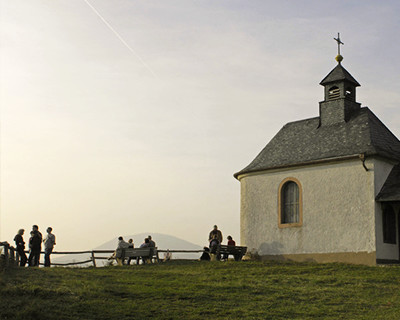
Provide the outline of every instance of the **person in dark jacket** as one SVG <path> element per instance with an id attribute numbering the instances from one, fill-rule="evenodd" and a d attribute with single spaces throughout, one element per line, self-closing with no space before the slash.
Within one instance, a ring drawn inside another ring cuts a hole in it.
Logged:
<path id="1" fill-rule="evenodd" d="M 127 248 L 134 248 L 134 246 L 133 239 L 129 239 L 128 241 L 129 247 Z M 129 266 L 132 259 L 132 257 L 129 257 L 127 261 L 127 263 Z"/>
<path id="2" fill-rule="evenodd" d="M 214 235 L 210 242 L 209 247 L 210 248 L 210 252 L 211 254 L 215 254 L 217 251 L 218 246 L 220 243 L 221 242 L 217 239 L 217 235 Z"/>
<path id="3" fill-rule="evenodd" d="M 210 242 L 215 239 L 217 239 L 219 244 L 221 244 L 223 240 L 222 232 L 219 230 L 218 229 L 217 224 L 216 226 L 215 224 L 213 229 L 209 234 L 209 242 Z"/>
<path id="4" fill-rule="evenodd" d="M 21 267 L 25 267 L 27 261 L 27 257 L 24 251 L 25 247 L 25 243 L 23 237 L 22 237 L 24 233 L 24 229 L 20 229 L 14 239 L 16 246 L 16 250 L 18 253 L 20 257 L 20 265 Z"/>
<path id="5" fill-rule="evenodd" d="M 150 240 L 147 238 L 145 238 L 144 241 L 145 242 L 141 244 L 139 248 L 145 248 L 150 247 Z M 145 264 L 146 264 L 146 261 L 147 257 L 141 257 L 142 259 L 142 263 Z M 137 264 L 139 264 L 140 258 L 139 256 L 137 259 Z"/>
<path id="6" fill-rule="evenodd" d="M 210 261 L 210 249 L 208 247 L 204 247 L 203 250 L 203 252 L 200 258 L 201 261 Z"/>
<path id="7" fill-rule="evenodd" d="M 32 236 L 30 240 L 30 254 L 28 260 L 29 267 L 30 266 L 39 266 L 40 257 L 42 241 L 42 235 L 39 231 L 39 229 L 37 225 L 33 225 L 31 235 L 32 233 Z"/>
<path id="8" fill-rule="evenodd" d="M 152 236 L 150 235 L 148 235 L 149 245 L 149 246 L 151 249 L 149 261 L 152 263 L 153 262 L 153 258 L 154 252 L 156 245 L 155 241 L 152 240 Z"/>

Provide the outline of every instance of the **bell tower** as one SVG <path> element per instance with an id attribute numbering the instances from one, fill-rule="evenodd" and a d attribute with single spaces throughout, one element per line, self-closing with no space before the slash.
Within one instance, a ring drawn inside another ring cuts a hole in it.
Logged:
<path id="1" fill-rule="evenodd" d="M 346 122 L 350 119 L 352 114 L 360 109 L 361 104 L 356 102 L 356 87 L 361 86 L 346 69 L 341 64 L 343 58 L 340 54 L 340 45 L 343 45 L 340 39 L 340 35 L 338 33 L 338 38 L 334 38 L 338 44 L 338 54 L 335 58 L 338 64 L 320 83 L 320 85 L 324 86 L 324 101 L 320 102 L 319 108 L 320 116 L 320 126 L 332 125 L 337 123 Z"/>

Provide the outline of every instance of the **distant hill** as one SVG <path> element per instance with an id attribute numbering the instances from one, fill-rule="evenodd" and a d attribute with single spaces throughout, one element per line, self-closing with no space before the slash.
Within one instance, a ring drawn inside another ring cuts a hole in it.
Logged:
<path id="1" fill-rule="evenodd" d="M 143 243 L 145 238 L 149 235 L 151 235 L 159 250 L 201 250 L 203 247 L 189 242 L 185 240 L 170 235 L 155 233 L 142 233 L 135 235 L 127 235 L 123 236 L 124 240 L 127 241 L 132 237 L 135 247 L 139 247 Z M 65 263 L 83 261 L 91 259 L 89 254 L 70 254 L 72 255 L 59 256 L 53 255 L 51 260 L 55 263 Z M 117 247 L 118 237 L 106 242 L 92 250 L 113 250 Z M 200 257 L 201 253 L 172 253 L 172 259 L 197 259 Z M 107 262 L 105 260 L 95 262 L 99 265 Z M 80 266 L 89 266 L 93 264 L 89 263 Z M 163 258 L 163 253 L 160 253 L 160 258 Z"/>
<path id="2" fill-rule="evenodd" d="M 170 235 L 155 233 L 143 233 L 135 235 L 127 235 L 123 236 L 124 240 L 127 241 L 132 237 L 135 247 L 139 247 L 144 241 L 144 239 L 151 235 L 154 242 L 156 242 L 156 246 L 160 249 L 166 250 L 169 249 L 195 250 L 203 249 L 198 245 L 194 244 L 182 239 Z M 110 249 L 112 250 L 116 248 L 118 241 L 118 237 L 109 241 L 94 249 L 101 250 L 106 250 Z"/>

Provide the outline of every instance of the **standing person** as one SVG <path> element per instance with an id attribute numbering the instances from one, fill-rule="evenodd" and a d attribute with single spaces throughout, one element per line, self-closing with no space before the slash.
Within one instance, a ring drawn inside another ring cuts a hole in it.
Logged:
<path id="1" fill-rule="evenodd" d="M 48 227 L 46 231 L 47 231 L 47 234 L 44 240 L 43 239 L 44 245 L 45 257 L 45 261 L 44 266 L 46 267 L 50 267 L 51 263 L 50 260 L 50 256 L 56 243 L 55 236 L 56 235 L 52 234 L 52 228 L 50 227 Z"/>
<path id="2" fill-rule="evenodd" d="M 39 231 L 39 227 L 37 225 L 33 225 L 31 234 L 30 243 L 30 254 L 28 260 L 28 261 L 29 266 L 39 266 L 41 249 L 42 239 L 42 235 Z"/>
<path id="3" fill-rule="evenodd" d="M 25 243 L 23 239 L 24 229 L 20 229 L 14 239 L 16 245 L 16 249 L 20 257 L 20 266 L 24 268 L 27 261 L 27 257 L 24 251 L 25 247 Z"/>
<path id="4" fill-rule="evenodd" d="M 210 242 L 214 239 L 218 240 L 219 244 L 221 244 L 223 240 L 222 233 L 215 224 L 213 229 L 209 234 L 209 242 Z"/>
<path id="5" fill-rule="evenodd" d="M 32 230 L 30 233 L 30 237 L 28 241 L 29 253 L 31 252 L 32 245 L 32 241 L 34 234 L 34 233 Z"/>

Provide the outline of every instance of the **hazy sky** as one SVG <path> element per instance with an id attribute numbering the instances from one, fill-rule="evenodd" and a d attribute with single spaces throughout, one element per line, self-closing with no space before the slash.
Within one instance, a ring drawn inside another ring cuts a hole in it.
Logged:
<path id="1" fill-rule="evenodd" d="M 11 241 L 20 227 L 30 231 L 32 224 L 38 224 L 43 233 L 47 226 L 52 226 L 57 237 L 57 250 L 90 249 L 120 235 L 148 232 L 171 234 L 200 245 L 206 245 L 208 233 L 216 223 L 226 237 L 229 233 L 239 242 L 240 184 L 233 176 L 253 159 L 285 123 L 318 115 L 318 102 L 323 100 L 323 88 L 318 84 L 336 65 L 337 44 L 332 38 L 341 32 L 343 65 L 361 83 L 356 99 L 371 110 L 400 138 L 400 1 L 249 1 L 87 0 L 100 14 L 109 26 L 95 13 L 85 0 L 0 0 L 1 211 L 0 216 L 0 241 Z"/>

